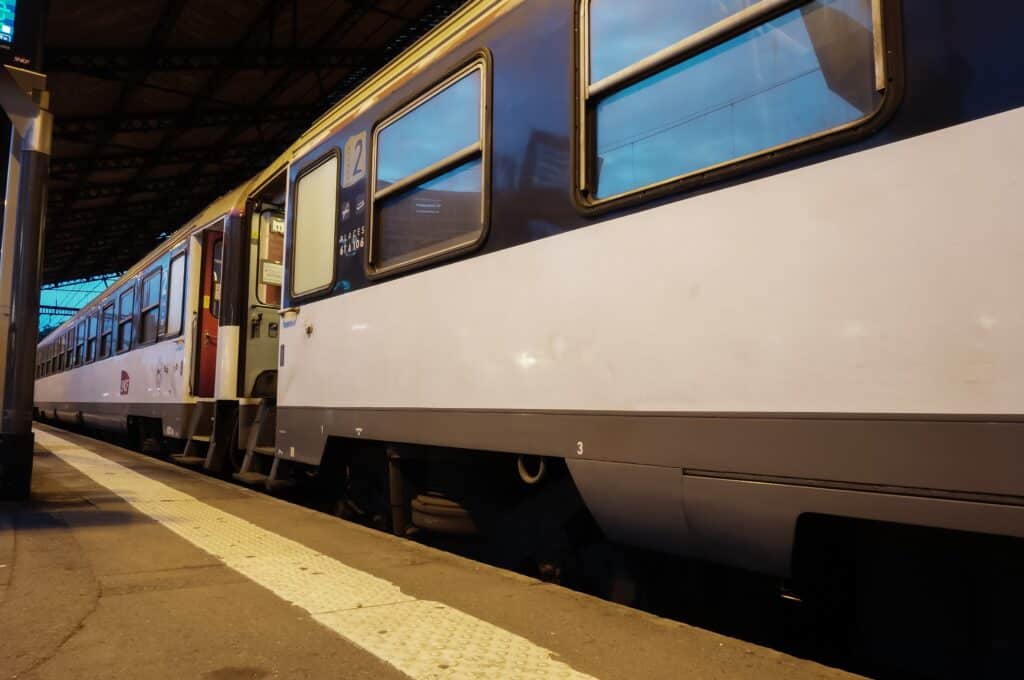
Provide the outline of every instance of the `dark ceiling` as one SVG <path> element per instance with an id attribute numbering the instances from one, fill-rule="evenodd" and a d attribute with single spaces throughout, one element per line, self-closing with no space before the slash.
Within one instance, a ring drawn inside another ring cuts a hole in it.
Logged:
<path id="1" fill-rule="evenodd" d="M 218 196 L 256 174 L 298 137 L 323 111 L 462 4 L 465 0 L 133 0 L 51 0 L 43 68 L 49 75 L 55 126 L 47 223 L 44 283 L 52 283 L 124 270 Z"/>

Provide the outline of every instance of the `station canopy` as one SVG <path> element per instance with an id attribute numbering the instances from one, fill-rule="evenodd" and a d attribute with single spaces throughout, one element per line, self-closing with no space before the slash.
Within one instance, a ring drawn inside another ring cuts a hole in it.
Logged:
<path id="1" fill-rule="evenodd" d="M 125 270 L 213 200 L 263 169 L 334 103 L 463 4 L 463 0 L 380 0 L 133 0 L 51 0 L 43 68 L 49 76 L 55 126 L 47 220 L 44 283 L 54 283 Z"/>

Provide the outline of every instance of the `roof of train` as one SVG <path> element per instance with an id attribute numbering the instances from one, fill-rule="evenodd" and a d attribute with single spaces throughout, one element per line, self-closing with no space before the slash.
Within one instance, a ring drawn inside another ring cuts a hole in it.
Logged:
<path id="1" fill-rule="evenodd" d="M 214 3 L 188 3 L 175 0 L 136 0 L 128 5 L 114 0 L 82 0 L 51 4 L 47 22 L 43 69 L 48 73 L 55 124 L 46 236 L 44 282 L 52 283 L 124 271 L 150 251 L 163 233 L 184 223 L 212 201 L 252 177 L 281 153 L 323 112 L 463 4 L 465 0 L 370 0 L 363 2 L 327 0 L 224 0 Z"/>
<path id="2" fill-rule="evenodd" d="M 132 266 L 114 283 L 76 314 L 52 331 L 50 338 L 78 323 L 83 316 L 103 303 L 113 291 L 126 281 L 139 275 L 151 262 L 179 244 L 189 234 L 208 225 L 235 210 L 241 210 L 252 191 L 264 184 L 285 167 L 291 159 L 300 156 L 339 126 L 389 92 L 403 80 L 428 67 L 441 53 L 439 48 L 459 41 L 479 29 L 510 8 L 519 4 L 524 0 L 469 0 L 462 7 L 417 41 L 315 121 L 312 126 L 256 175 L 215 199 Z"/>

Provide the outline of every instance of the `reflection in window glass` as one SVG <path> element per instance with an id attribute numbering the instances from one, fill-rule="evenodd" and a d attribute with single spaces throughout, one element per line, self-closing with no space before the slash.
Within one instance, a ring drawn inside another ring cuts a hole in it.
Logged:
<path id="1" fill-rule="evenodd" d="M 338 182 L 338 160 L 336 156 L 331 156 L 314 169 L 301 177 L 295 187 L 296 203 L 294 220 L 292 290 L 293 295 L 303 295 L 326 287 L 333 283 Z"/>
<path id="2" fill-rule="evenodd" d="M 378 136 L 376 193 L 397 183 L 396 192 L 376 200 L 374 218 L 376 225 L 373 248 L 374 266 L 383 269 L 448 251 L 475 242 L 483 230 L 484 171 L 483 142 L 480 120 L 482 104 L 482 67 L 476 67 L 382 129 Z M 411 176 L 427 167 L 435 167 L 437 171 L 424 181 L 417 181 Z M 459 153 L 476 145 L 476 151 L 468 156 Z"/>
<path id="3" fill-rule="evenodd" d="M 477 159 L 396 197 L 381 201 L 378 206 L 380 223 L 387 228 L 382 229 L 378 243 L 379 265 L 383 267 L 391 266 L 403 260 L 446 249 L 475 239 L 481 228 L 482 161 Z"/>
<path id="4" fill-rule="evenodd" d="M 133 322 L 134 306 L 134 289 L 131 289 L 121 294 L 119 301 L 119 315 L 118 330 L 117 351 L 122 352 L 131 349 L 134 326 Z"/>
<path id="5" fill-rule="evenodd" d="M 850 123 L 870 115 L 882 101 L 875 87 L 870 0 L 821 0 L 801 7 L 686 61 L 656 73 L 599 101 L 596 106 L 597 197 L 605 198 L 750 155 Z M 592 49 L 596 56 L 602 44 L 594 40 Z M 641 2 L 646 9 L 657 3 Z"/>
<path id="6" fill-rule="evenodd" d="M 168 305 L 166 336 L 176 336 L 181 332 L 183 319 L 184 295 L 185 255 L 181 253 L 170 262 L 169 271 Z"/>
<path id="7" fill-rule="evenodd" d="M 76 366 L 84 363 L 85 359 L 86 330 L 86 324 L 83 322 L 77 326 L 76 333 L 76 345 L 74 359 L 74 363 Z"/>
<path id="8" fill-rule="evenodd" d="M 418 172 L 480 141 L 481 71 L 473 70 L 381 130 L 377 142 L 377 190 Z"/>
<path id="9" fill-rule="evenodd" d="M 158 332 L 161 277 L 162 271 L 158 269 L 143 280 L 142 291 L 142 309 L 140 319 L 140 343 L 148 343 L 156 340 Z"/>
<path id="10" fill-rule="evenodd" d="M 590 6 L 591 82 L 596 82 L 623 69 L 752 5 L 756 4 L 761 0 L 706 0 L 683 2 L 676 0 L 592 0 Z"/>
<path id="11" fill-rule="evenodd" d="M 113 333 L 115 317 L 113 303 L 104 307 L 101 313 L 101 330 L 100 357 L 104 358 L 111 355 L 113 343 Z"/>
<path id="12" fill-rule="evenodd" d="M 87 322 L 88 326 L 86 359 L 87 363 L 95 360 L 98 340 L 98 319 L 95 312 L 91 312 Z"/>

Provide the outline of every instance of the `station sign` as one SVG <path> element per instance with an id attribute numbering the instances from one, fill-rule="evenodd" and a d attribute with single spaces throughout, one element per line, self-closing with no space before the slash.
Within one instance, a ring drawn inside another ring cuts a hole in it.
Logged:
<path id="1" fill-rule="evenodd" d="M 4 64 L 30 70 L 38 70 L 41 56 L 41 42 L 45 12 L 45 0 L 0 0 L 0 59 Z"/>

